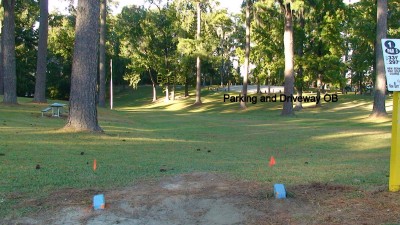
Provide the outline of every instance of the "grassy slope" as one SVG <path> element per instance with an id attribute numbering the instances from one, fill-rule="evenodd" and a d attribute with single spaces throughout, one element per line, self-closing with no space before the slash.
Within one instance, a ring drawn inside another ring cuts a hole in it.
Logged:
<path id="1" fill-rule="evenodd" d="M 379 121 L 367 120 L 370 110 L 372 97 L 351 95 L 339 96 L 339 103 L 326 103 L 320 108 L 309 108 L 297 113 L 295 117 L 287 118 L 279 116 L 282 103 L 261 103 L 250 105 L 248 111 L 238 111 L 238 103 L 223 103 L 223 93 L 204 92 L 203 106 L 199 108 L 190 107 L 194 98 L 179 100 L 174 104 L 159 103 L 149 104 L 151 90 L 147 87 L 140 87 L 139 91 L 123 91 L 116 97 L 115 110 L 100 109 L 99 116 L 100 125 L 105 130 L 105 134 L 75 133 L 66 133 L 58 130 L 65 124 L 65 119 L 41 117 L 40 110 L 46 106 L 31 103 L 31 99 L 19 98 L 19 106 L 10 106 L 0 105 L 0 155 L 0 187 L 0 217 L 11 213 L 13 207 L 18 207 L 17 213 L 23 213 L 25 209 L 20 204 L 24 199 L 36 196 L 43 197 L 58 189 L 67 188 L 83 188 L 106 189 L 130 184 L 139 178 L 149 178 L 172 174 L 200 171 L 226 172 L 242 178 L 274 183 L 281 182 L 289 185 L 313 182 L 327 182 L 354 185 L 366 188 L 387 185 L 388 178 L 390 142 L 390 119 Z M 277 165 L 272 168 L 267 167 L 270 156 L 276 157 Z M 93 158 L 98 161 L 98 169 L 94 173 L 92 169 Z M 161 166 L 169 170 L 164 173 L 160 173 Z M 40 170 L 35 169 L 36 164 L 42 165 Z M 390 110 L 391 99 L 387 105 Z"/>

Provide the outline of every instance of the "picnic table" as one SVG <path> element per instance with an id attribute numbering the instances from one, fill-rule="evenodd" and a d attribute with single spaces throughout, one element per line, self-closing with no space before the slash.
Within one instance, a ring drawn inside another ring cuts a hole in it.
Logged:
<path id="1" fill-rule="evenodd" d="M 66 105 L 64 104 L 58 103 L 54 103 L 50 105 L 50 106 L 52 110 L 52 116 L 56 117 L 60 117 L 60 109 L 64 107 Z"/>
<path id="2" fill-rule="evenodd" d="M 45 109 L 41 110 L 42 114 L 43 117 L 43 113 L 48 112 L 50 110 L 52 110 L 52 116 L 55 117 L 60 117 L 60 109 L 64 107 L 66 105 L 64 104 L 58 103 L 54 103 L 50 105 L 49 106 L 49 107 Z"/>

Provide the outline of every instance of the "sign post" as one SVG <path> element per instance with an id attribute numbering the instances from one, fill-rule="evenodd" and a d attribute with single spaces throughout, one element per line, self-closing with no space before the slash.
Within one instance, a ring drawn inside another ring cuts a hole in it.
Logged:
<path id="1" fill-rule="evenodd" d="M 389 91 L 393 91 L 393 100 L 392 123 L 392 138 L 391 143 L 390 166 L 389 191 L 394 192 L 400 191 L 400 115 L 399 108 L 400 102 L 399 103 L 400 80 L 400 39 L 382 39 L 382 45 L 385 68 L 386 74 L 387 86 Z"/>

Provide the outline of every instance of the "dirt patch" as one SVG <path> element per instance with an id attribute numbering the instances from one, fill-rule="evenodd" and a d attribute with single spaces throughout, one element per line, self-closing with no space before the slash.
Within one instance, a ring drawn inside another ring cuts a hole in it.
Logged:
<path id="1" fill-rule="evenodd" d="M 39 200 L 27 200 L 20 203 L 43 209 L 36 215 L 4 221 L 0 220 L 0 224 L 85 224 L 89 225 L 106 224 L 120 224 L 133 225 L 150 224 L 154 225 L 203 224 L 211 225 L 258 224 L 374 224 L 400 223 L 400 194 L 387 192 L 382 190 L 370 191 L 361 191 L 352 187 L 323 184 L 319 183 L 287 187 L 289 198 L 284 200 L 274 199 L 272 195 L 272 184 L 265 184 L 229 179 L 225 176 L 207 173 L 193 173 L 164 178 L 160 180 L 143 181 L 125 189 L 104 191 L 98 190 L 84 190 L 64 189 L 51 194 L 47 199 Z M 106 210 L 93 211 L 90 206 L 92 196 L 98 193 L 104 193 L 106 197 Z"/>

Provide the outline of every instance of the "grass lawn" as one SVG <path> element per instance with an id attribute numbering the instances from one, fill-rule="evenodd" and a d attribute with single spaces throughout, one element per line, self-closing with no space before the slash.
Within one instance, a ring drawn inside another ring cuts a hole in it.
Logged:
<path id="1" fill-rule="evenodd" d="M 297 185 L 317 182 L 350 185 L 365 189 L 381 188 L 388 186 L 389 163 L 391 131 L 391 119 L 371 120 L 367 118 L 371 111 L 372 103 L 372 96 L 340 95 L 338 103 L 323 103 L 323 107 L 315 108 L 306 104 L 304 110 L 289 118 L 280 116 L 282 103 L 269 103 L 248 104 L 248 110 L 240 112 L 238 103 L 223 103 L 223 92 L 203 91 L 203 107 L 191 107 L 194 97 L 178 100 L 174 103 L 150 103 L 152 90 L 148 87 L 139 87 L 138 91 L 126 90 L 121 92 L 115 97 L 114 110 L 99 109 L 99 122 L 105 134 L 79 133 L 67 133 L 60 130 L 66 122 L 66 118 L 41 117 L 40 110 L 48 106 L 31 103 L 32 99 L 20 98 L 17 106 L 0 105 L 0 217 L 22 215 L 33 210 L 22 203 L 27 199 L 43 198 L 55 191 L 65 188 L 90 188 L 103 190 L 130 185 L 141 178 L 151 178 L 198 171 L 208 171 L 226 173 L 245 179 L 271 183 L 283 183 L 287 185 Z M 276 164 L 272 169 L 267 165 L 271 156 L 275 156 Z M 391 113 L 392 100 L 389 96 L 386 109 Z M 97 159 L 97 171 L 92 170 L 93 159 Z M 40 169 L 36 169 L 36 164 L 40 164 Z M 166 172 L 160 172 L 160 168 L 164 168 Z"/>

